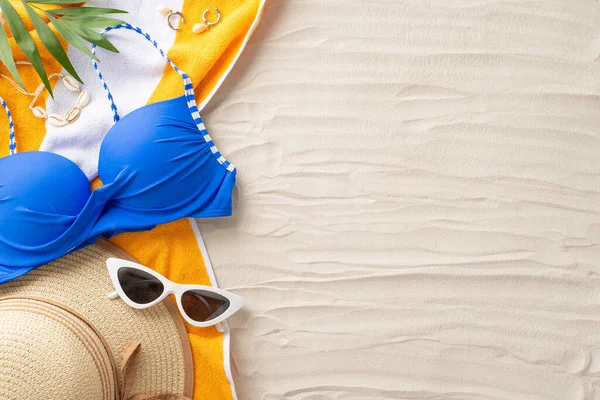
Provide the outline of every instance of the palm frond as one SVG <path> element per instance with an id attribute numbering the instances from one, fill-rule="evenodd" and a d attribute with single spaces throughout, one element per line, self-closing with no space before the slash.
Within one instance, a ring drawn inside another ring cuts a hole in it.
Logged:
<path id="1" fill-rule="evenodd" d="M 109 8 L 81 6 L 82 1 L 74 0 L 21 0 L 30 21 L 38 35 L 42 44 L 63 68 L 81 83 L 81 79 L 77 73 L 60 41 L 62 39 L 91 58 L 96 59 L 84 42 L 95 44 L 110 51 L 119 52 L 112 43 L 96 31 L 112 26 L 124 23 L 123 20 L 105 16 L 112 14 L 122 14 L 127 12 L 123 10 Z M 17 45 L 32 65 L 43 83 L 52 96 L 52 91 L 40 53 L 31 34 L 23 21 L 9 0 L 0 0 L 0 6 L 5 22 L 5 27 L 0 26 L 0 62 L 5 65 L 9 72 L 20 86 L 24 88 L 24 84 L 17 70 L 15 60 L 5 28 L 9 30 Z M 68 5 L 72 7 L 43 9 L 37 5 Z M 54 27 L 55 31 L 51 30 L 50 25 Z M 48 19 L 48 24 L 42 16 Z"/>

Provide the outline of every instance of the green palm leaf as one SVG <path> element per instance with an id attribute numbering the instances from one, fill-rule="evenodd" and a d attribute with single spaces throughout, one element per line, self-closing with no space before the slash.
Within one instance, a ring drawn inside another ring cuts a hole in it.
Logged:
<path id="1" fill-rule="evenodd" d="M 116 9 L 96 7 L 71 7 L 69 8 L 62 8 L 46 10 L 48 12 L 54 15 L 59 16 L 93 16 L 109 14 L 113 14 L 128 13 L 122 10 Z"/>
<path id="2" fill-rule="evenodd" d="M 33 24 L 42 42 L 46 48 L 59 63 L 76 79 L 80 82 L 83 83 L 69 59 L 59 40 L 46 23 L 35 11 L 32 7 L 27 4 L 25 0 L 22 0 L 29 17 Z"/>
<path id="3" fill-rule="evenodd" d="M 0 26 L 0 61 L 6 66 L 10 73 L 15 79 L 21 87 L 24 87 L 24 84 L 19 74 L 13 57 L 12 52 L 8 38 L 6 33 L 4 29 Z"/>
<path id="4" fill-rule="evenodd" d="M 67 20 L 79 23 L 81 25 L 90 28 L 103 29 L 107 27 L 119 25 L 125 23 L 125 21 L 119 19 L 107 17 L 97 16 L 82 16 L 74 17 L 66 16 L 61 19 L 66 22 Z"/>
<path id="5" fill-rule="evenodd" d="M 81 6 L 82 0 L 21 0 L 26 10 L 30 20 L 38 34 L 43 45 L 64 69 L 81 82 L 81 80 L 69 59 L 66 50 L 61 46 L 60 37 L 68 43 L 94 60 L 99 61 L 86 46 L 85 41 L 114 52 L 119 52 L 109 40 L 95 30 L 125 23 L 123 20 L 104 16 L 108 14 L 122 14 L 127 12 L 122 10 L 109 8 Z M 0 0 L 0 5 L 8 28 L 17 44 L 32 65 L 51 95 L 53 95 L 46 71 L 43 65 L 40 53 L 33 39 L 24 22 L 8 0 Z M 18 72 L 7 34 L 0 24 L 0 62 L 5 65 L 18 84 L 24 88 L 23 82 Z M 67 5 L 75 5 L 72 7 L 44 10 L 37 6 L 42 4 Z M 42 13 L 49 19 L 49 23 L 56 29 L 56 34 L 38 13 Z"/>
<path id="6" fill-rule="evenodd" d="M 45 4 L 61 4 L 65 5 L 70 4 L 79 4 L 84 2 L 85 1 L 77 0 L 27 0 L 28 3 Z"/>
<path id="7" fill-rule="evenodd" d="M 52 89 L 39 52 L 30 33 L 24 23 L 20 18 L 14 7 L 10 4 L 8 0 L 0 0 L 0 6 L 3 12 L 7 24 L 12 33 L 17 44 L 25 55 L 29 60 L 49 92 L 52 96 Z"/>
<path id="8" fill-rule="evenodd" d="M 114 52 L 118 53 L 118 51 L 106 37 L 95 31 L 77 23 L 78 22 L 68 19 L 64 19 L 63 22 L 74 32 L 78 35 L 85 40 L 98 46 Z"/>
<path id="9" fill-rule="evenodd" d="M 48 13 L 45 14 L 49 19 L 53 25 L 64 39 L 73 46 L 96 61 L 98 60 L 85 45 L 79 38 L 79 37 L 60 21 L 52 15 Z"/>

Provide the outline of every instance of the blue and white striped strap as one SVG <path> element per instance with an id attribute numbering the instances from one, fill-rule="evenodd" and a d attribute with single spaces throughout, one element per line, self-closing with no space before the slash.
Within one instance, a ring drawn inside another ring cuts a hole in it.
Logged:
<path id="1" fill-rule="evenodd" d="M 123 24 L 112 27 L 108 27 L 101 32 L 102 35 L 112 30 L 121 29 L 125 29 L 134 31 L 141 35 L 154 45 L 161 55 L 181 77 L 184 82 L 184 89 L 188 107 L 193 118 L 200 132 L 210 147 L 211 151 L 220 163 L 225 166 L 227 170 L 232 172 L 236 169 L 230 162 L 225 159 L 217 149 L 206 129 L 203 123 L 195 100 L 194 89 L 192 82 L 188 75 L 177 67 L 153 39 L 139 27 L 135 27 L 129 24 Z M 115 123 L 119 120 L 118 110 L 111 92 L 100 71 L 97 62 L 93 59 L 93 65 L 101 82 L 106 92 L 114 114 L 113 119 Z M 95 55 L 97 45 L 93 45 L 91 52 Z"/>
<path id="2" fill-rule="evenodd" d="M 10 143 L 9 144 L 10 155 L 13 155 L 17 153 L 16 141 L 14 128 L 14 124 L 13 122 L 11 113 L 6 103 L 2 97 L 0 97 L 0 103 L 5 110 L 7 114 L 9 123 L 9 130 L 10 134 L 9 139 Z"/>

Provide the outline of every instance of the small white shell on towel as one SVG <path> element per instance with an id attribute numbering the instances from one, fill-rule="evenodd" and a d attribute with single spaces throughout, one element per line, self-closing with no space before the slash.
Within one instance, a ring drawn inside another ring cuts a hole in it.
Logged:
<path id="1" fill-rule="evenodd" d="M 73 107 L 66 115 L 66 122 L 69 123 L 75 122 L 80 116 L 81 114 L 81 108 L 79 107 Z"/>
<path id="2" fill-rule="evenodd" d="M 75 92 L 79 92 L 80 90 L 80 85 L 78 81 L 74 78 L 70 76 L 66 76 L 63 78 L 63 82 L 66 88 L 71 91 Z"/>
<path id="3" fill-rule="evenodd" d="M 48 122 L 52 125 L 56 127 L 62 127 L 66 125 L 67 125 L 67 121 L 61 116 L 56 114 L 52 114 L 48 116 Z"/>
<path id="4" fill-rule="evenodd" d="M 207 24 L 199 23 L 197 24 L 195 24 L 192 29 L 193 33 L 198 34 L 203 32 L 207 30 L 208 28 Z"/>
<path id="5" fill-rule="evenodd" d="M 82 108 L 88 105 L 90 98 L 89 93 L 87 90 L 83 90 L 80 94 L 77 101 L 77 106 L 81 108 Z"/>
<path id="6" fill-rule="evenodd" d="M 38 118 L 44 119 L 48 116 L 47 115 L 46 111 L 42 108 L 38 106 L 36 106 L 31 109 L 34 116 Z"/>
<path id="7" fill-rule="evenodd" d="M 168 7 L 163 5 L 159 5 L 157 8 L 157 10 L 160 14 L 167 15 L 170 13 L 171 13 L 171 9 Z"/>

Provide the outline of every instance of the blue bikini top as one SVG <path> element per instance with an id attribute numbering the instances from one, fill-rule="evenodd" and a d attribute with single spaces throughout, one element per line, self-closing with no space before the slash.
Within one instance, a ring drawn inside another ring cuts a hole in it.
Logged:
<path id="1" fill-rule="evenodd" d="M 192 82 L 186 73 L 177 68 L 153 40 L 139 28 L 124 24 L 106 30 L 123 28 L 137 32 L 153 44 L 184 81 L 185 96 L 147 105 L 120 119 L 111 93 L 95 63 L 95 67 L 107 93 L 114 113 L 115 124 L 108 132 L 101 145 L 98 170 L 104 186 L 92 192 L 89 181 L 76 164 L 57 154 L 39 151 L 17 153 L 12 120 L 4 99 L 0 103 L 9 114 L 10 134 L 10 156 L 0 159 L 0 283 L 14 279 L 41 265 L 94 242 L 101 236 L 107 238 L 122 232 L 150 230 L 156 225 L 187 217 L 201 218 L 230 216 L 232 211 L 232 191 L 235 184 L 236 170 L 217 150 L 202 121 L 195 100 Z"/>

